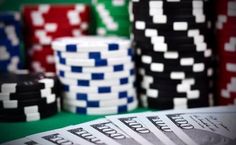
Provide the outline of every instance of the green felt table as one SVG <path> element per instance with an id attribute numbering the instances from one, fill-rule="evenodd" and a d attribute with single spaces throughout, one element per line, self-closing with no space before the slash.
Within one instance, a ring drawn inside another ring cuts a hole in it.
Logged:
<path id="1" fill-rule="evenodd" d="M 61 112 L 56 115 L 52 117 L 38 121 L 28 122 L 8 123 L 0 123 L 0 143 L 16 139 L 33 134 L 46 131 L 64 127 L 66 126 L 73 125 L 89 121 L 100 118 L 103 118 L 104 116 L 81 115 L 80 115 L 67 112 Z M 148 111 L 148 110 L 143 108 L 139 108 L 135 110 L 128 113 L 141 112 Z"/>

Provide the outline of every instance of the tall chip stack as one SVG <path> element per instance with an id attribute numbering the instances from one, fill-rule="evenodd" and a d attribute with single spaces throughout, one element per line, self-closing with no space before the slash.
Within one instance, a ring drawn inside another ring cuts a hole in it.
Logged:
<path id="1" fill-rule="evenodd" d="M 120 36 L 129 37 L 131 32 L 130 27 L 129 15 L 128 10 L 129 0 L 93 0 L 92 2 L 95 18 L 94 22 L 95 24 L 96 34 L 103 36 L 110 36 L 108 35 Z"/>
<path id="2" fill-rule="evenodd" d="M 221 105 L 225 105 L 236 104 L 236 1 L 234 0 L 218 0 L 217 3 L 217 19 L 216 24 L 218 44 L 219 69 L 218 78 L 218 104 Z"/>
<path id="3" fill-rule="evenodd" d="M 21 71 L 16 73 L 18 74 L 8 73 L 0 74 L 0 122 L 24 122 L 35 121 L 50 117 L 56 114 L 60 109 L 60 99 L 58 93 L 58 80 L 54 74 L 48 73 L 44 74 L 40 73 L 30 73 Z"/>
<path id="4" fill-rule="evenodd" d="M 54 41 L 52 45 L 55 53 L 56 65 L 57 74 L 62 85 L 63 108 L 68 111 L 80 114 L 95 115 L 113 114 L 126 112 L 135 109 L 138 103 L 136 95 L 136 91 L 134 86 L 135 78 L 135 74 L 133 58 L 133 51 L 130 40 L 116 37 L 86 36 L 75 38 L 60 38 Z"/>
<path id="5" fill-rule="evenodd" d="M 20 14 L 17 12 L 1 12 L 0 15 L 0 72 L 15 72 L 23 68 L 23 50 L 20 43 L 21 43 L 21 27 Z"/>
<path id="6" fill-rule="evenodd" d="M 211 83 L 213 73 L 212 62 L 212 57 L 211 34 L 212 34 L 211 11 L 210 0 L 132 0 L 131 15 L 134 45 L 136 50 L 137 56 L 136 61 L 138 69 L 139 91 L 142 105 L 149 108 L 162 110 L 164 109 L 188 108 L 209 106 L 213 103 L 212 86 L 212 81 Z"/>
<path id="7" fill-rule="evenodd" d="M 27 50 L 28 58 L 27 62 L 30 69 L 34 72 L 55 72 L 55 65 L 53 53 L 51 46 L 52 41 L 56 38 L 60 37 L 69 36 L 79 36 L 83 35 L 88 34 L 89 22 L 90 18 L 90 8 L 86 5 L 82 4 L 68 5 L 49 5 L 42 4 L 38 5 L 24 5 L 22 12 L 25 30 L 24 35 L 25 43 Z"/>

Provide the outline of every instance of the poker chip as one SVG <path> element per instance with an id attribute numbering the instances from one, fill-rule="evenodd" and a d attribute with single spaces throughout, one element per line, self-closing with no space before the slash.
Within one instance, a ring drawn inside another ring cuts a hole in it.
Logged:
<path id="1" fill-rule="evenodd" d="M 82 114 L 95 115 L 120 113 L 130 111 L 136 108 L 138 103 L 135 86 L 136 77 L 135 76 L 135 66 L 133 61 L 134 53 L 131 44 L 131 40 L 117 37 L 89 36 L 81 36 L 72 38 L 66 37 L 57 39 L 52 43 L 52 47 L 54 50 L 56 61 L 56 71 L 62 85 L 63 107 L 66 111 Z"/>
<path id="2" fill-rule="evenodd" d="M 211 2 L 208 0 L 171 1 L 163 0 L 156 1 L 148 0 L 132 0 L 130 17 L 132 22 L 132 33 L 133 45 L 135 48 L 136 58 L 135 56 L 138 72 L 138 86 L 139 98 L 143 106 L 149 108 L 162 110 L 163 109 L 189 108 L 198 107 L 203 107 L 212 105 L 213 100 L 212 99 L 212 79 L 214 76 L 214 68 L 212 30 L 212 21 Z"/>
<path id="3" fill-rule="evenodd" d="M 128 8 L 129 4 L 129 0 L 113 0 L 109 1 L 105 0 L 93 0 L 92 3 L 94 13 L 94 17 L 95 29 L 97 35 L 104 36 L 120 36 L 129 37 L 130 35 L 130 25 Z"/>
<path id="4" fill-rule="evenodd" d="M 55 115 L 59 110 L 60 99 L 59 94 L 59 83 L 55 74 L 51 73 L 45 73 L 47 74 L 39 73 L 30 73 L 22 71 L 14 74 L 12 73 L 6 73 L 0 74 L 0 121 L 16 122 L 19 121 L 35 121 Z"/>
<path id="5" fill-rule="evenodd" d="M 25 5 L 22 10 L 25 32 L 24 31 L 25 37 L 25 45 L 27 52 L 27 57 L 28 67 L 34 72 L 55 72 L 55 65 L 54 54 L 51 45 L 54 39 L 61 37 L 70 36 L 77 36 L 84 35 L 88 34 L 90 10 L 89 6 L 82 4 L 66 5 L 42 4 L 37 5 Z"/>
<path id="6" fill-rule="evenodd" d="M 219 64 L 218 71 L 218 78 L 217 82 L 218 86 L 217 97 L 217 103 L 220 105 L 231 105 L 236 103 L 235 92 L 236 94 L 236 81 L 235 83 L 236 77 L 236 47 L 235 43 L 236 37 L 236 11 L 234 7 L 233 7 L 236 3 L 236 2 L 232 0 L 233 1 L 218 1 L 216 2 L 217 6 L 217 12 L 216 10 L 217 15 L 216 26 L 217 37 L 218 55 Z"/>
<path id="7" fill-rule="evenodd" d="M 22 27 L 20 19 L 20 14 L 17 12 L 1 12 L 0 15 L 0 63 L 1 67 L 0 68 L 0 72 L 15 72 L 19 70 L 23 69 L 24 64 L 23 63 L 23 50 L 20 44 L 22 41 L 22 36 L 21 27 Z"/>
<path id="8" fill-rule="evenodd" d="M 82 107 L 74 106 L 70 104 L 64 103 L 63 105 L 65 110 L 76 113 L 80 114 L 95 115 L 113 114 L 114 114 L 127 112 L 133 110 L 137 107 L 138 103 L 138 101 L 134 101 L 125 105 L 121 105 L 108 107 L 97 107 L 99 108 L 93 107 Z"/>

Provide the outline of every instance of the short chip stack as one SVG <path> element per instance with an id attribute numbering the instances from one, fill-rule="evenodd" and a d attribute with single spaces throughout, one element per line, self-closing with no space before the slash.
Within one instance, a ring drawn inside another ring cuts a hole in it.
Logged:
<path id="1" fill-rule="evenodd" d="M 22 73 L 23 72 L 16 74 L 1 74 L 0 77 L 0 121 L 8 122 L 29 121 L 34 121 L 49 117 L 54 115 L 58 112 L 60 103 L 60 99 L 57 94 L 58 86 L 58 82 L 55 76 L 56 75 L 48 74 L 34 73 L 36 74 Z"/>
<path id="2" fill-rule="evenodd" d="M 55 51 L 57 73 L 63 86 L 63 106 L 65 110 L 81 114 L 93 115 L 108 114 L 113 114 L 125 112 L 135 109 L 137 105 L 136 91 L 134 87 L 135 78 L 135 74 L 133 58 L 133 53 L 131 48 L 131 41 L 125 39 L 113 37 L 86 36 L 88 37 L 68 38 L 59 38 L 53 42 L 53 48 Z"/>
<path id="3" fill-rule="evenodd" d="M 99 35 L 105 36 L 110 35 L 122 36 L 129 37 L 130 35 L 130 25 L 128 9 L 129 0 L 93 0 L 92 3 L 94 10 L 94 15 L 96 26 L 96 33 Z"/>
<path id="4" fill-rule="evenodd" d="M 27 5 L 23 7 L 23 17 L 25 32 L 25 41 L 28 54 L 28 58 L 29 66 L 33 72 L 55 72 L 55 64 L 54 60 L 53 51 L 51 48 L 51 44 L 54 39 L 59 37 L 68 36 L 78 36 L 83 35 L 88 33 L 89 23 L 90 10 L 88 6 L 83 4 L 71 5 L 46 5 L 40 4 L 42 5 Z"/>
<path id="5" fill-rule="evenodd" d="M 211 23 L 210 19 L 211 11 L 209 4 L 209 0 L 181 0 L 177 1 L 169 0 L 132 0 L 132 10 L 131 19 L 133 22 L 133 35 L 134 43 L 137 53 L 137 61 L 140 83 L 140 98 L 143 105 L 144 106 L 155 109 L 163 109 L 186 108 L 209 106 L 212 102 L 211 85 L 211 76 L 213 75 L 212 62 L 212 49 L 210 44 L 211 32 Z"/>
<path id="6" fill-rule="evenodd" d="M 20 14 L 16 12 L 1 12 L 0 15 L 0 72 L 15 72 L 23 68 L 22 51 L 23 51 L 20 44 L 21 40 L 21 29 Z"/>
<path id="7" fill-rule="evenodd" d="M 219 89 L 218 96 L 219 94 L 218 104 L 223 105 L 236 104 L 236 1 L 234 0 L 218 0 L 217 3 L 217 22 L 216 22 L 218 45 L 219 67 L 219 76 L 218 81 Z"/>

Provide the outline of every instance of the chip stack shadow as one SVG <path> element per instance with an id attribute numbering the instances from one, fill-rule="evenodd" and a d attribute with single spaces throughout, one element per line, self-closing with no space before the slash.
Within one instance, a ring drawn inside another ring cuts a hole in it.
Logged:
<path id="1" fill-rule="evenodd" d="M 167 109 L 184 108 L 203 107 L 213 104 L 212 83 L 213 70 L 212 61 L 213 50 L 212 47 L 212 15 L 211 11 L 210 0 L 180 0 L 176 1 L 170 0 L 132 0 L 131 6 L 132 36 L 133 42 L 136 52 L 136 59 L 138 71 L 139 88 L 138 90 L 140 99 L 143 106 L 155 109 Z"/>

